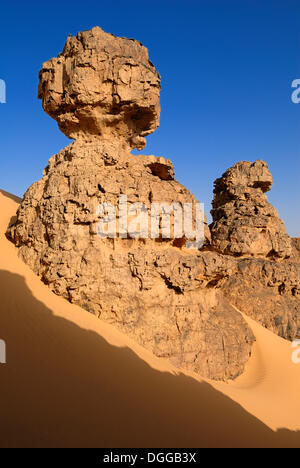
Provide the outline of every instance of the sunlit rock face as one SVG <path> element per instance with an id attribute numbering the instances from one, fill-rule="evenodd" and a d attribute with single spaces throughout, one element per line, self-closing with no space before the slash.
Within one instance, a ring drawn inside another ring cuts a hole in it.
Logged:
<path id="1" fill-rule="evenodd" d="M 291 240 L 286 232 L 284 224 L 279 218 L 276 209 L 268 202 L 265 194 L 272 187 L 273 179 L 266 162 L 258 160 L 253 163 L 247 161 L 238 163 L 224 173 L 222 177 L 215 181 L 214 197 L 212 214 L 213 222 L 211 226 L 212 244 L 215 249 L 222 253 L 236 255 L 246 255 L 281 258 L 289 258 L 292 252 Z"/>
<path id="2" fill-rule="evenodd" d="M 292 240 L 287 234 L 284 224 L 279 218 L 276 209 L 268 202 L 265 194 L 272 187 L 273 179 L 266 162 L 259 160 L 252 163 L 245 161 L 236 164 L 225 172 L 222 177 L 215 181 L 214 197 L 212 215 L 214 220 L 211 226 L 212 241 L 211 248 L 221 253 L 235 258 L 236 270 L 219 285 L 229 302 L 281 337 L 292 340 L 300 337 L 300 305 L 299 301 L 300 287 L 299 244 L 297 239 Z"/>
<path id="3" fill-rule="evenodd" d="M 272 185 L 272 177 L 264 161 L 238 163 L 216 181 L 211 233 L 204 216 L 204 242 L 201 248 L 187 249 L 186 237 L 171 237 L 176 222 L 171 217 L 170 234 L 156 238 L 136 236 L 128 231 L 117 237 L 101 237 L 97 227 L 102 216 L 98 208 L 106 203 L 116 208 L 117 223 L 120 219 L 119 195 L 126 196 L 129 212 L 137 202 L 149 211 L 153 204 L 186 205 L 196 206 L 198 202 L 188 189 L 176 180 L 172 163 L 168 158 L 153 156 L 132 156 L 131 148 L 144 148 L 145 137 L 158 127 L 160 111 L 160 76 L 148 58 L 148 50 L 135 40 L 115 37 L 97 27 L 69 38 L 62 53 L 44 64 L 40 73 L 39 96 L 47 113 L 57 121 L 60 129 L 75 141 L 51 158 L 42 178 L 28 189 L 7 235 L 17 245 L 21 257 L 52 291 L 118 328 L 157 356 L 167 358 L 180 369 L 187 369 L 212 379 L 233 379 L 242 373 L 250 357 L 255 336 L 235 306 L 281 336 L 291 339 L 299 334 L 299 254 L 295 242 L 291 261 L 284 259 L 291 254 L 291 242 L 275 210 L 267 201 L 265 193 Z"/>
<path id="4" fill-rule="evenodd" d="M 44 110 L 57 121 L 61 131 L 71 138 L 80 138 L 99 137 L 109 139 L 116 138 L 129 148 L 135 148 L 142 149 L 145 145 L 145 136 L 155 131 L 159 124 L 160 112 L 160 77 L 153 64 L 149 61 L 147 49 L 139 42 L 132 39 L 120 38 L 106 33 L 98 27 L 91 30 L 78 33 L 76 37 L 69 37 L 63 51 L 59 56 L 44 63 L 41 71 L 38 95 L 42 100 Z"/>
<path id="5" fill-rule="evenodd" d="M 119 194 L 126 194 L 129 210 L 137 201 L 149 209 L 152 203 L 197 203 L 192 194 L 174 179 L 173 168 L 169 161 L 151 156 L 128 156 L 112 143 L 96 141 L 87 142 L 79 139 L 51 158 L 42 179 L 30 187 L 26 193 L 17 215 L 17 220 L 9 229 L 8 234 L 17 246 L 21 257 L 52 291 L 120 329 L 159 357 L 168 358 L 177 368 L 188 369 L 213 379 L 232 379 L 240 374 L 249 358 L 254 337 L 243 318 L 212 285 L 229 274 L 232 260 L 214 253 L 186 249 L 184 239 L 161 238 L 133 238 L 129 235 L 122 238 L 102 238 L 98 235 L 97 226 L 99 219 L 97 208 L 102 202 L 117 206 Z"/>

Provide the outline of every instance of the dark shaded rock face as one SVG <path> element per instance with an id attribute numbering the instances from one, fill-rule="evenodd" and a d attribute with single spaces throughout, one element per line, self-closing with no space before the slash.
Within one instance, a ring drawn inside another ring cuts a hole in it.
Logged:
<path id="1" fill-rule="evenodd" d="M 292 251 L 291 260 L 296 263 L 300 263 L 300 238 L 293 238 L 291 239 L 292 243 Z"/>
<path id="2" fill-rule="evenodd" d="M 222 289 L 229 302 L 273 332 L 286 339 L 291 340 L 300 338 L 300 264 L 287 261 L 281 263 L 277 263 L 264 259 L 245 258 L 238 261 L 236 272 L 222 284 Z"/>
<path id="3" fill-rule="evenodd" d="M 16 220 L 6 233 L 19 249 L 20 256 L 53 291 L 120 329 L 156 355 L 167 358 L 179 368 L 191 370 L 211 379 L 233 379 L 242 373 L 249 358 L 255 337 L 234 305 L 280 335 L 290 339 L 297 336 L 299 276 L 298 264 L 293 261 L 274 261 L 291 255 L 291 243 L 276 212 L 266 200 L 264 193 L 271 186 L 272 178 L 264 162 L 240 163 L 229 170 L 216 182 L 212 236 L 204 218 L 204 247 L 200 250 L 186 248 L 186 238 L 169 235 L 157 238 L 136 236 L 134 231 L 115 238 L 100 237 L 98 227 L 101 216 L 98 206 L 105 203 L 115 206 L 118 223 L 121 219 L 119 201 L 120 195 L 127 197 L 128 211 L 138 202 L 149 210 L 153 203 L 188 204 L 195 208 L 197 203 L 193 195 L 175 179 L 172 163 L 162 157 L 130 155 L 130 148 L 144 146 L 144 137 L 159 125 L 159 75 L 148 59 L 148 52 L 140 43 L 106 34 L 98 27 L 68 39 L 63 53 L 45 64 L 40 74 L 39 94 L 46 112 L 57 120 L 62 131 L 77 140 L 51 158 L 42 178 L 28 189 L 18 211 Z M 171 219 L 171 231 L 175 230 L 175 218 Z"/>

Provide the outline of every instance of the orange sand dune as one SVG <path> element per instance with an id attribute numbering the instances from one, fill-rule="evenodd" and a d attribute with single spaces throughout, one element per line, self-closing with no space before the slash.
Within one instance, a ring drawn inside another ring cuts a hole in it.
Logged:
<path id="1" fill-rule="evenodd" d="M 300 366 L 291 362 L 292 346 L 252 321 L 248 320 L 257 338 L 254 353 L 243 376 L 230 384 L 209 382 L 191 374 L 180 372 L 165 360 L 158 359 L 112 327 L 50 292 L 17 256 L 16 248 L 7 240 L 4 234 L 9 221 L 16 211 L 18 199 L 4 192 L 0 192 L 0 339 L 5 340 L 7 348 L 7 364 L 0 364 L 0 447 L 41 447 L 249 447 L 300 447 Z"/>

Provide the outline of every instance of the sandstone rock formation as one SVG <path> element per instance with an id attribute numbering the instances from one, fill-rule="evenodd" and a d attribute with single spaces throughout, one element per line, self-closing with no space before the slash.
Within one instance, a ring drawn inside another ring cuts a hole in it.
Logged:
<path id="1" fill-rule="evenodd" d="M 287 260 L 280 262 L 275 262 L 268 259 L 260 258 L 243 258 L 236 261 L 236 271 L 222 283 L 221 288 L 228 301 L 246 314 L 259 322 L 264 326 L 278 335 L 291 341 L 300 337 L 300 264 Z"/>
<path id="2" fill-rule="evenodd" d="M 296 263 L 300 263 L 300 238 L 293 238 L 292 241 L 292 252 L 291 259 Z"/>
<path id="3" fill-rule="evenodd" d="M 20 207 L 16 221 L 10 228 L 8 234 L 19 248 L 20 255 L 53 291 L 120 328 L 158 356 L 167 357 L 179 367 L 187 368 L 216 379 L 233 378 L 240 374 L 249 358 L 254 337 L 239 313 L 226 301 L 222 294 L 211 287 L 215 277 L 222 275 L 220 262 L 214 253 L 206 252 L 203 257 L 195 250 L 185 250 L 186 237 L 136 238 L 127 234 L 116 238 L 102 238 L 97 230 L 99 219 L 98 205 L 102 203 L 110 203 L 117 207 L 119 194 L 126 195 L 129 206 L 138 202 L 148 209 L 152 203 L 182 204 L 189 203 L 195 207 L 196 201 L 192 194 L 174 179 L 174 170 L 170 161 L 152 156 L 132 156 L 129 149 L 144 146 L 144 136 L 155 130 L 159 123 L 159 101 L 160 81 L 158 73 L 148 59 L 147 51 L 140 43 L 106 34 L 98 27 L 68 39 L 62 54 L 43 65 L 40 75 L 39 95 L 47 113 L 57 120 L 62 132 L 77 140 L 51 159 L 42 179 L 29 188 Z M 210 231 L 205 223 L 205 245 L 210 243 Z"/>
<path id="4" fill-rule="evenodd" d="M 153 132 L 159 126 L 160 110 L 160 77 L 153 64 L 149 61 L 147 49 L 140 43 L 135 40 L 116 37 L 103 31 L 98 26 L 89 31 L 81 32 L 75 37 L 69 37 L 62 53 L 44 64 L 40 73 L 40 79 L 38 95 L 42 100 L 44 110 L 57 121 L 60 129 L 70 138 L 87 138 L 94 136 L 121 141 L 125 147 L 143 149 L 145 145 L 145 136 Z"/>
<path id="5" fill-rule="evenodd" d="M 177 247 L 178 239 L 166 239 L 102 238 L 97 233 L 98 214 L 97 207 L 103 201 L 117 205 L 119 193 L 126 194 L 129 206 L 137 201 L 149 206 L 151 202 L 193 202 L 193 195 L 173 178 L 170 163 L 159 158 L 118 154 L 117 149 L 99 141 L 82 142 L 80 138 L 51 159 L 42 179 L 29 188 L 19 209 L 17 222 L 10 228 L 10 236 L 19 248 L 20 256 L 42 279 L 57 294 L 93 313 L 98 317 L 120 328 L 158 356 L 169 358 L 178 367 L 190 369 L 208 377 L 220 379 L 233 378 L 240 374 L 249 357 L 254 336 L 242 318 L 219 292 L 210 287 L 215 278 L 225 274 L 218 258 L 211 251 L 202 254 Z M 159 177 L 156 166 L 166 168 Z"/>
<path id="6" fill-rule="evenodd" d="M 184 232 L 177 234 L 178 222 L 182 217 L 181 206 L 191 206 L 194 213 L 199 205 L 193 195 L 175 179 L 172 163 L 165 158 L 152 156 L 132 156 L 130 148 L 143 148 L 146 136 L 159 125 L 159 76 L 148 58 L 147 50 L 137 41 L 114 37 L 97 27 L 67 40 L 63 53 L 43 65 L 40 75 L 39 94 L 46 112 L 57 121 L 61 130 L 75 141 L 51 158 L 42 178 L 28 189 L 7 235 L 17 245 L 21 257 L 53 291 L 122 330 L 158 356 L 169 358 L 177 367 L 191 370 L 211 379 L 232 379 L 241 374 L 250 356 L 255 337 L 236 307 L 258 320 L 269 329 L 289 339 L 300 337 L 299 318 L 299 264 L 294 260 L 299 252 L 293 247 L 275 210 L 267 201 L 265 194 L 272 184 L 272 177 L 263 161 L 239 163 L 225 173 L 216 183 L 213 216 L 212 237 L 204 217 L 203 248 L 187 249 L 188 243 L 200 247 Z M 150 223 L 145 225 L 142 237 L 138 229 L 155 203 L 174 208 L 174 216 L 158 218 L 159 237 L 151 236 Z M 113 210 L 107 218 L 108 230 L 106 234 L 98 228 L 104 217 L 103 206 Z M 120 200 L 126 197 L 126 217 Z M 117 224 L 120 235 L 111 235 Z M 169 221 L 170 231 L 163 231 Z M 284 260 L 293 252 L 292 260 Z"/>
<path id="7" fill-rule="evenodd" d="M 283 222 L 279 219 L 278 214 L 274 207 L 268 203 L 265 193 L 270 190 L 273 180 L 267 165 L 264 161 L 258 160 L 253 163 L 249 162 L 239 162 L 225 172 L 222 177 L 215 181 L 214 197 L 212 214 L 213 222 L 211 226 L 212 242 L 211 248 L 221 253 L 231 255 L 237 258 L 235 271 L 224 281 L 219 285 L 227 298 L 231 303 L 266 327 L 284 338 L 292 340 L 300 337 L 300 306 L 299 302 L 300 280 L 300 269 L 297 254 L 296 243 L 287 235 Z M 273 260 L 282 260 L 279 263 Z"/>
<path id="8" fill-rule="evenodd" d="M 290 239 L 286 232 L 284 224 L 279 218 L 276 210 L 267 200 L 265 193 L 270 190 L 273 180 L 267 165 L 264 161 L 258 160 L 253 163 L 247 162 L 239 162 L 225 172 L 221 178 L 215 181 L 214 197 L 212 214 L 213 222 L 211 226 L 212 240 L 213 247 L 219 252 L 238 256 L 245 255 L 286 258 L 290 257 L 292 249 Z"/>

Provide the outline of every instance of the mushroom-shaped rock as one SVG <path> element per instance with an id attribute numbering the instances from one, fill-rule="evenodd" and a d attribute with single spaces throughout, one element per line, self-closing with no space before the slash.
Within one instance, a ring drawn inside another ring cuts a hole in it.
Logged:
<path id="1" fill-rule="evenodd" d="M 44 110 L 57 121 L 62 133 L 73 139 L 97 137 L 121 140 L 127 147 L 142 149 L 145 145 L 145 136 L 153 132 L 159 126 L 160 110 L 160 77 L 153 64 L 149 61 L 147 49 L 138 41 L 114 36 L 104 32 L 100 27 L 94 27 L 89 31 L 79 32 L 76 37 L 69 37 L 63 51 L 57 58 L 53 58 L 43 65 L 39 75 L 40 79 L 38 95 L 42 100 Z"/>
<path id="2" fill-rule="evenodd" d="M 61 130 L 75 141 L 51 158 L 42 178 L 28 189 L 7 234 L 17 246 L 21 257 L 52 291 L 118 328 L 159 357 L 168 358 L 177 367 L 191 370 L 213 379 L 233 379 L 242 373 L 251 353 L 254 336 L 241 314 L 228 303 L 221 291 L 214 291 L 214 285 L 224 281 L 234 269 L 233 259 L 211 252 L 185 248 L 187 239 L 195 244 L 186 231 L 181 229 L 186 210 L 203 214 L 195 197 L 175 179 L 172 162 L 162 157 L 150 156 L 133 156 L 129 149 L 143 147 L 146 135 L 154 131 L 159 123 L 159 104 L 160 78 L 153 65 L 149 62 L 147 50 L 137 41 L 114 37 L 97 27 L 68 39 L 62 54 L 44 64 L 40 76 L 39 94 L 46 112 L 57 121 Z M 99 233 L 99 226 L 108 207 L 110 224 L 107 236 Z M 210 232 L 205 220 L 204 229 L 205 246 L 210 243 Z M 151 216 L 154 206 L 163 216 Z M 136 236 L 142 226 L 144 235 Z"/>

